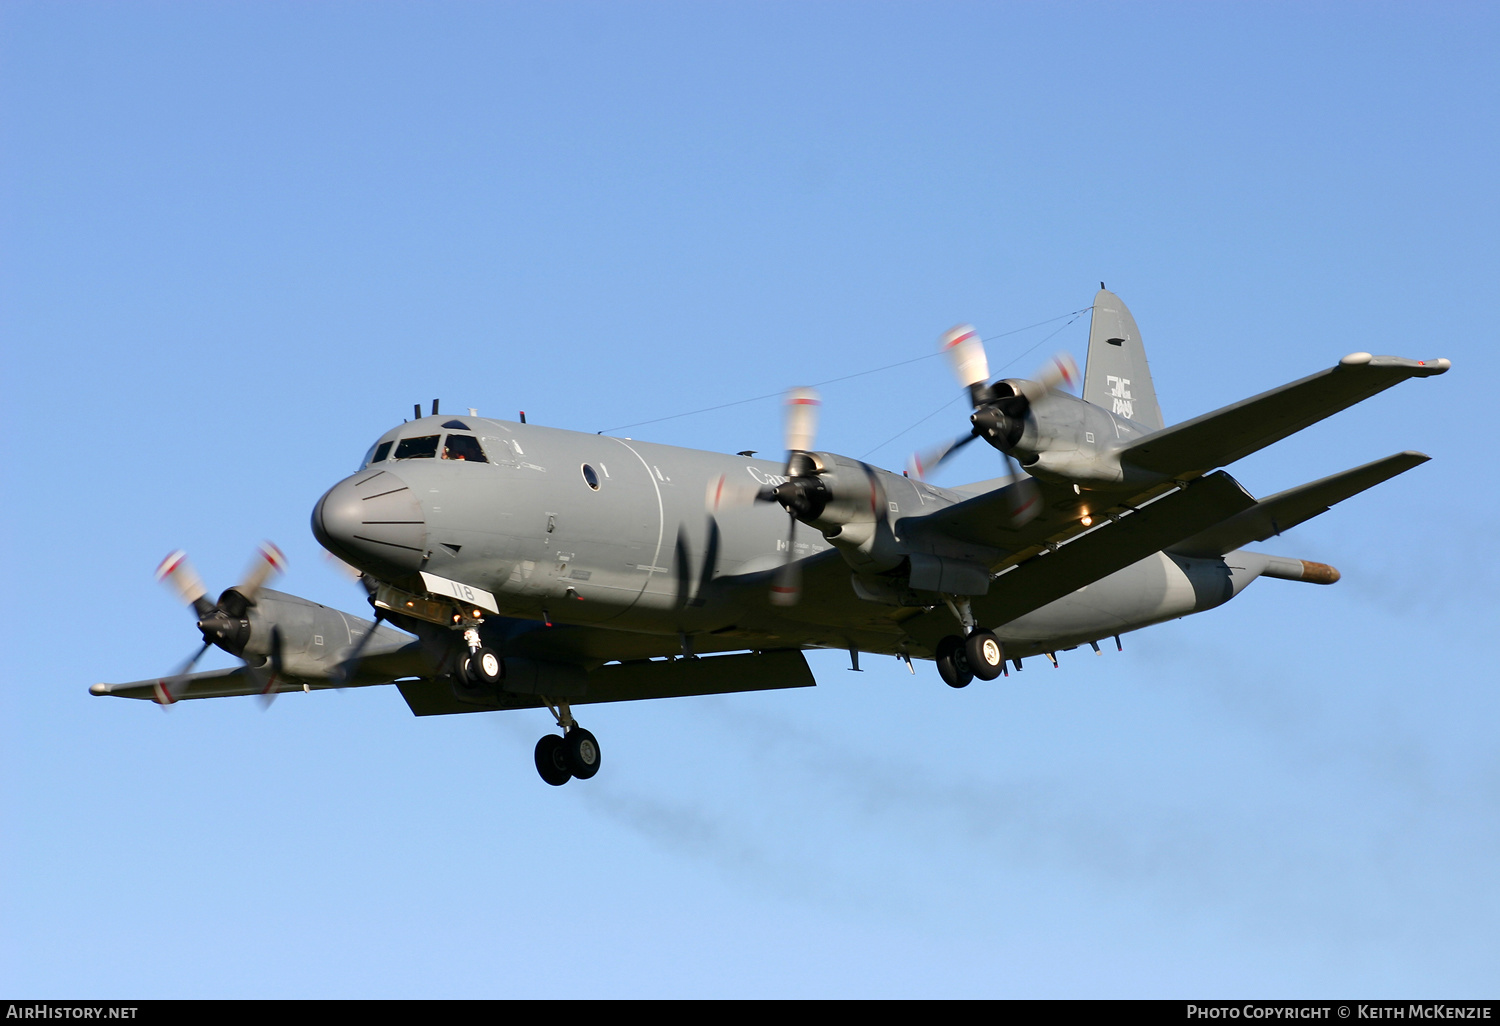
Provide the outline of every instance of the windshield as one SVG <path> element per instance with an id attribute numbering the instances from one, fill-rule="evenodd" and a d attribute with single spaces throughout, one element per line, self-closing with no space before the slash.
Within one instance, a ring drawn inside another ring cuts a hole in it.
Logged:
<path id="1" fill-rule="evenodd" d="M 477 438 L 471 435 L 448 434 L 443 450 L 443 459 L 473 462 L 488 462 Z"/>
<path id="2" fill-rule="evenodd" d="M 439 435 L 411 437 L 401 439 L 396 449 L 394 459 L 399 460 L 417 458 L 434 458 L 437 453 Z"/>

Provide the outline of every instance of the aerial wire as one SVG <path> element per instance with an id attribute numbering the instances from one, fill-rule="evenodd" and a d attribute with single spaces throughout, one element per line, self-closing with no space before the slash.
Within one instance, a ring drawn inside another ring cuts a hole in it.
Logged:
<path id="1" fill-rule="evenodd" d="M 786 390 L 782 389 L 774 392 L 671 415 L 603 429 L 597 433 L 602 434 L 673 420 L 783 396 Z M 1091 310 L 1092 305 L 1019 328 L 986 337 L 983 341 L 991 341 L 1026 331 L 1067 318 L 1073 318 L 1044 339 L 1012 360 L 1018 359 L 1036 348 L 1065 328 L 1082 314 Z M 812 383 L 809 387 L 820 387 L 882 372 L 941 356 L 943 352 L 939 350 L 927 354 L 879 367 Z"/>
<path id="2" fill-rule="evenodd" d="M 883 442 L 862 454 L 859 459 L 863 460 L 921 425 L 946 409 L 961 398 L 968 399 L 969 393 L 965 391 L 953 396 L 936 409 Z M 1044 345 L 1074 323 L 1082 314 L 1091 310 L 1091 306 L 1050 319 L 1054 321 L 1066 317 L 1070 318 L 1066 323 L 1032 346 L 1013 357 L 997 369 L 1001 371 L 1017 362 L 1030 353 Z M 998 335 L 990 338 L 1003 337 Z M 1029 329 L 1016 329 L 1022 331 Z M 983 341 L 992 340 L 988 338 Z"/>

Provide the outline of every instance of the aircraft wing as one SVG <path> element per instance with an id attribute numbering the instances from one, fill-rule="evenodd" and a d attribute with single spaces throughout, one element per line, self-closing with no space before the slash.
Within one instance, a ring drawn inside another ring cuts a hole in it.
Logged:
<path id="1" fill-rule="evenodd" d="M 422 653 L 420 641 L 406 637 L 383 625 L 381 635 L 369 648 L 347 681 L 336 684 L 324 673 L 308 673 L 305 666 L 301 675 L 284 671 L 276 675 L 272 693 L 387 684 L 398 678 L 429 673 L 429 663 Z M 197 672 L 188 675 L 186 688 L 178 695 L 177 700 L 254 695 L 266 693 L 265 683 L 242 665 L 235 668 Z M 93 695 L 163 701 L 166 685 L 174 678 L 165 676 L 146 680 L 115 684 L 97 683 L 89 687 Z"/>
<path id="2" fill-rule="evenodd" d="M 188 685 L 176 700 L 255 695 L 265 693 L 264 685 L 248 672 L 245 666 L 228 669 L 198 672 L 188 675 Z M 171 676 L 118 684 L 96 683 L 90 687 L 91 694 L 160 701 Z M 295 678 L 281 673 L 276 679 L 272 690 L 276 693 L 293 691 L 329 689 L 336 686 L 327 680 Z M 389 682 L 361 679 L 342 686 L 363 686 Z"/>
<path id="3" fill-rule="evenodd" d="M 1256 501 L 1229 475 L 1221 471 L 1200 479 L 1113 522 L 1107 522 L 1053 549 L 1046 550 L 996 577 L 987 595 L 974 600 L 976 611 L 987 626 L 998 626 L 1024 615 L 1225 520 L 1254 507 Z"/>
<path id="4" fill-rule="evenodd" d="M 1451 366 L 1447 360 L 1422 361 L 1360 353 L 1347 356 L 1334 367 L 1140 438 L 1119 452 L 1122 463 L 1177 478 L 1190 477 L 1233 462 L 1412 377 L 1425 377 L 1443 373 Z"/>
<path id="5" fill-rule="evenodd" d="M 509 690 L 480 699 L 462 700 L 445 680 L 400 680 L 397 685 L 415 716 L 542 707 L 548 700 L 567 699 L 571 705 L 720 694 L 815 686 L 815 681 L 801 650 L 785 649 L 692 658 L 636 660 L 606 664 L 586 673 L 579 669 L 566 681 L 536 679 L 535 684 L 510 683 L 526 690 Z M 528 671 L 521 660 L 508 660 L 523 680 Z"/>
<path id="6" fill-rule="evenodd" d="M 904 518 L 897 523 L 897 534 L 919 545 L 924 542 L 955 556 L 960 556 L 954 545 L 974 547 L 975 552 L 969 558 L 976 562 L 995 564 L 1004 554 L 1022 552 L 1080 531 L 1078 507 L 1084 501 L 1068 487 L 1037 481 L 1024 481 L 1005 484 L 923 516 Z M 1037 488 L 1036 508 L 1040 511 L 1030 520 L 1017 525 L 1011 511 L 1026 499 L 1016 497 L 1017 489 Z"/>
<path id="7" fill-rule="evenodd" d="M 1172 551 L 1187 556 L 1216 557 L 1255 542 L 1267 539 L 1327 511 L 1332 505 L 1426 462 L 1430 457 L 1418 452 L 1406 451 L 1287 490 L 1257 502 L 1254 506 L 1172 547 Z"/>

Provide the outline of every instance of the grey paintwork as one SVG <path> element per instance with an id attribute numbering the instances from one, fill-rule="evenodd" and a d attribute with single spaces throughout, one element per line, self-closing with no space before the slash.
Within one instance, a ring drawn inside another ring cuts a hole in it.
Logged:
<path id="1" fill-rule="evenodd" d="M 829 501 L 798 529 L 788 554 L 788 516 L 779 504 L 747 499 L 784 479 L 783 463 L 471 416 L 423 416 L 387 431 L 370 450 L 390 453 L 333 486 L 313 510 L 313 532 L 331 552 L 363 572 L 366 589 L 393 588 L 465 623 L 441 623 L 392 610 L 386 618 L 417 638 L 383 628 L 359 659 L 351 685 L 400 679 L 415 712 L 537 705 L 547 696 L 582 701 L 612 698 L 610 666 L 631 665 L 632 690 L 618 685 L 612 697 L 656 697 L 712 690 L 712 674 L 689 687 L 661 656 L 833 647 L 922 658 L 960 628 L 949 603 L 970 603 L 979 626 L 995 629 L 1011 659 L 1065 648 L 1221 605 L 1261 574 L 1299 579 L 1299 562 L 1240 549 L 1426 459 L 1406 453 L 1256 503 L 1227 473 L 1209 471 L 1404 379 L 1442 372 L 1448 364 L 1354 354 L 1332 369 L 1171 428 L 1163 428 L 1135 321 L 1114 294 L 1100 291 L 1081 400 L 1029 383 L 1007 383 L 1031 404 L 1014 453 L 1040 483 L 1041 513 L 1024 524 L 1012 521 L 1009 479 L 945 489 L 828 452 L 810 453 Z M 250 658 L 263 654 L 269 624 L 276 623 L 288 645 L 281 688 L 327 686 L 371 622 L 268 591 L 252 611 Z M 502 694 L 476 695 L 452 684 L 465 625 L 513 664 Z M 402 439 L 451 434 L 478 437 L 487 461 L 395 457 Z M 474 624 L 474 613 L 426 590 L 422 573 L 489 592 L 498 610 Z M 789 557 L 803 564 L 801 602 L 779 607 L 769 600 L 771 578 Z M 195 675 L 184 697 L 246 692 L 242 670 Z M 95 686 L 96 692 L 151 698 L 148 682 Z M 747 677 L 723 663 L 723 690 L 744 690 Z"/>

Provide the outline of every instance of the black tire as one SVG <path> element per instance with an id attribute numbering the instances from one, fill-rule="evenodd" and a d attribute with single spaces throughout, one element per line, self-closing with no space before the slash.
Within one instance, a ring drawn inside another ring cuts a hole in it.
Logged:
<path id="1" fill-rule="evenodd" d="M 981 680 L 988 681 L 998 677 L 1004 672 L 1005 660 L 1003 648 L 994 634 L 987 630 L 977 630 L 969 635 L 964 642 L 964 652 L 966 661 L 974 676 Z"/>
<path id="2" fill-rule="evenodd" d="M 560 786 L 568 782 L 572 777 L 564 748 L 565 738 L 549 733 L 540 738 L 535 748 L 535 764 L 541 778 L 549 785 Z"/>
<path id="3" fill-rule="evenodd" d="M 973 675 L 966 658 L 963 638 L 951 635 L 942 639 L 938 644 L 936 651 L 936 662 L 939 673 L 945 683 L 954 688 L 963 688 L 971 682 Z"/>
<path id="4" fill-rule="evenodd" d="M 598 772 L 600 765 L 600 749 L 596 738 L 588 731 L 575 726 L 563 739 L 563 744 L 567 765 L 573 776 L 582 779 L 589 779 Z"/>
<path id="5" fill-rule="evenodd" d="M 505 666 L 499 655 L 487 647 L 481 647 L 468 655 L 464 661 L 464 675 L 476 684 L 493 688 L 498 687 L 505 677 Z"/>

